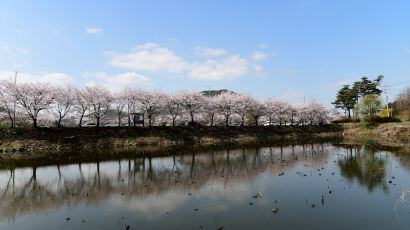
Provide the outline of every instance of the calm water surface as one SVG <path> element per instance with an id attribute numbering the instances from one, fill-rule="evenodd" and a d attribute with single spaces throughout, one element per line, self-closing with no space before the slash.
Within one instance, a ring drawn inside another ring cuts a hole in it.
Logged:
<path id="1" fill-rule="evenodd" d="M 410 189 L 410 154 L 397 154 L 392 152 L 369 150 L 361 146 L 350 147 L 327 144 L 313 144 L 282 147 L 266 147 L 255 149 L 234 149 L 211 152 L 197 152 L 186 155 L 155 158 L 134 158 L 111 161 L 64 165 L 54 165 L 0 170 L 0 229 L 102 229 L 164 229 L 333 229 L 410 229 L 410 205 L 399 201 L 403 189 Z"/>

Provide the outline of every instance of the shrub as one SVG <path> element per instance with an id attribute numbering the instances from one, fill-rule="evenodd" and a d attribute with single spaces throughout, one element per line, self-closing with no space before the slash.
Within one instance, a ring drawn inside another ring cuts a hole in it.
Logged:
<path id="1" fill-rule="evenodd" d="M 346 123 L 356 123 L 360 122 L 360 118 L 349 118 L 343 117 L 336 120 L 334 120 L 331 122 L 335 124 Z"/>
<path id="2" fill-rule="evenodd" d="M 379 123 L 396 122 L 401 122 L 401 120 L 399 118 L 395 117 L 389 117 L 373 116 L 369 116 L 364 118 L 365 121 L 371 123 Z"/>

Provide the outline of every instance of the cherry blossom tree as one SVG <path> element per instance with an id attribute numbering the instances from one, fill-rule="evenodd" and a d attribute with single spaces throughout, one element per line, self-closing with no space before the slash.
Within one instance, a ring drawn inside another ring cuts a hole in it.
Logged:
<path id="1" fill-rule="evenodd" d="M 152 122 L 155 117 L 154 116 L 160 112 L 164 105 L 164 100 L 165 96 L 163 92 L 159 91 L 145 91 L 141 89 L 137 91 L 137 96 L 138 102 L 142 111 L 147 115 L 148 121 L 148 125 L 151 126 Z"/>
<path id="2" fill-rule="evenodd" d="M 125 99 L 126 101 L 126 105 L 128 122 L 128 126 L 131 126 L 131 115 L 136 113 L 137 111 L 137 94 L 138 90 L 133 89 L 126 87 L 123 91 L 126 97 Z M 136 124 L 134 122 L 134 128 Z"/>
<path id="3" fill-rule="evenodd" d="M 237 96 L 235 100 L 235 104 L 234 109 L 236 113 L 240 116 L 241 120 L 241 126 L 244 126 L 246 114 L 250 111 L 253 102 L 253 98 L 248 94 L 242 94 Z"/>
<path id="4" fill-rule="evenodd" d="M 215 117 L 217 114 L 217 99 L 216 97 L 206 96 L 205 95 L 204 100 L 203 112 L 209 117 L 210 121 L 210 126 L 214 126 L 215 124 Z"/>
<path id="5" fill-rule="evenodd" d="M 263 104 L 265 108 L 265 116 L 268 118 L 269 122 L 269 126 L 271 126 L 275 117 L 277 110 L 277 100 L 273 98 L 268 98 L 263 101 Z"/>
<path id="6" fill-rule="evenodd" d="M 231 115 L 235 112 L 235 104 L 237 101 L 237 95 L 233 93 L 229 92 L 224 92 L 215 97 L 215 102 L 217 109 L 218 113 L 219 113 L 224 116 L 225 120 L 225 125 L 228 126 L 229 126 L 229 119 Z"/>
<path id="7" fill-rule="evenodd" d="M 307 120 L 308 114 L 308 108 L 309 110 L 307 103 L 303 103 L 305 104 L 298 104 L 294 105 L 295 108 L 297 112 L 295 113 L 297 114 L 296 116 L 299 124 L 306 125 L 308 118 Z"/>
<path id="8" fill-rule="evenodd" d="M 255 120 L 255 125 L 258 126 L 258 122 L 260 117 L 264 116 L 266 113 L 266 108 L 263 103 L 258 100 L 253 98 L 251 101 L 249 113 L 252 114 Z"/>
<path id="9" fill-rule="evenodd" d="M 192 91 L 179 91 L 178 94 L 181 99 L 183 108 L 184 108 L 187 113 L 189 114 L 191 123 L 195 122 L 194 121 L 194 116 L 202 111 L 204 107 L 204 101 L 205 101 L 204 97 L 200 92 Z"/>
<path id="10" fill-rule="evenodd" d="M 121 121 L 124 115 L 124 108 L 126 107 L 127 103 L 127 96 L 126 92 L 120 92 L 113 95 L 113 102 L 116 113 L 118 120 L 118 127 L 122 126 L 121 125 Z"/>
<path id="11" fill-rule="evenodd" d="M 306 113 L 307 119 L 311 125 L 327 123 L 331 119 L 332 115 L 331 111 L 322 104 L 314 100 L 312 100 L 306 104 Z"/>
<path id="12" fill-rule="evenodd" d="M 166 94 L 164 98 L 164 108 L 166 112 L 167 113 L 168 113 L 172 120 L 172 125 L 175 126 L 177 117 L 181 115 L 182 113 L 182 100 L 179 94 L 175 93 L 170 93 L 172 94 Z"/>
<path id="13" fill-rule="evenodd" d="M 196 121 L 206 125 L 215 125 L 216 121 L 227 125 L 240 122 L 243 127 L 247 115 L 253 115 L 258 126 L 260 117 L 268 119 L 270 124 L 275 121 L 282 125 L 299 123 L 304 125 L 309 124 L 314 125 L 318 124 L 329 123 L 336 115 L 321 103 L 314 101 L 302 104 L 292 105 L 286 102 L 273 98 L 268 98 L 262 102 L 252 97 L 248 94 L 238 94 L 230 92 L 226 92 L 214 97 L 203 95 L 199 92 L 191 91 L 182 91 L 168 94 L 158 91 L 146 91 L 139 89 L 125 88 L 122 93 L 118 93 L 113 96 L 104 86 L 90 86 L 83 89 L 77 89 L 72 87 L 56 88 L 46 83 L 16 84 L 9 81 L 0 81 L 0 121 L 9 119 L 12 127 L 17 123 L 14 119 L 14 102 L 16 102 L 18 115 L 21 119 L 31 119 L 35 128 L 40 118 L 42 124 L 50 124 L 53 120 L 51 115 L 56 114 L 59 128 L 62 121 L 71 111 L 79 115 L 79 126 L 81 127 L 83 118 L 89 109 L 91 114 L 96 120 L 97 126 L 100 126 L 100 120 L 107 115 L 109 111 L 115 111 L 120 126 L 126 110 L 129 125 L 131 125 L 131 115 L 141 111 L 146 115 L 149 127 L 156 119 L 164 125 L 171 124 L 175 126 L 178 121 L 185 122 L 189 120 L 192 125 Z M 50 111 L 47 114 L 41 111 Z"/>
<path id="14" fill-rule="evenodd" d="M 315 101 L 311 101 L 307 103 L 306 103 L 305 107 L 306 119 L 311 125 L 316 123 L 316 122 L 318 119 L 319 113 L 321 113 L 320 109 L 320 104 L 319 104 Z"/>
<path id="15" fill-rule="evenodd" d="M 31 119 L 33 122 L 33 127 L 37 128 L 37 122 L 39 114 L 41 111 L 49 109 L 54 100 L 56 92 L 55 88 L 54 88 L 48 84 L 44 83 L 26 83 L 22 84 L 18 84 L 11 88 L 14 99 L 20 104 L 23 109 Z"/>
<path id="16" fill-rule="evenodd" d="M 100 125 L 100 119 L 106 115 L 109 112 L 111 104 L 113 98 L 109 92 L 106 88 L 100 85 L 95 85 L 97 86 L 86 86 L 85 89 L 85 96 L 92 111 L 92 115 L 96 120 L 96 124 L 98 128 Z"/>
<path id="17" fill-rule="evenodd" d="M 15 87 L 13 82 L 7 81 L 1 81 L 0 84 L 0 104 L 3 108 L 5 114 L 10 121 L 10 126 L 11 128 L 15 127 L 15 123 L 14 116 L 15 108 L 14 106 L 15 100 L 13 96 L 12 92 L 13 87 Z"/>
<path id="18" fill-rule="evenodd" d="M 269 119 L 269 125 L 271 125 L 272 119 L 273 117 L 281 126 L 284 122 L 286 125 L 286 119 L 288 115 L 290 108 L 290 104 L 284 101 L 272 98 L 267 98 L 264 102 L 264 104 L 266 108 L 266 115 Z"/>
<path id="19" fill-rule="evenodd" d="M 297 109 L 295 105 L 290 104 L 289 106 L 287 115 L 288 119 L 289 120 L 291 125 L 294 125 L 292 124 L 296 123 L 297 115 Z"/>
<path id="20" fill-rule="evenodd" d="M 88 100 L 87 99 L 87 95 L 85 91 L 85 90 L 75 88 L 74 91 L 74 109 L 80 116 L 78 126 L 81 127 L 83 118 L 87 110 L 89 109 L 90 105 Z"/>
<path id="21" fill-rule="evenodd" d="M 69 86 L 65 88 L 56 88 L 55 92 L 54 103 L 54 109 L 57 114 L 58 118 L 57 123 L 57 127 L 61 127 L 61 122 L 64 117 L 70 112 L 73 106 L 75 97 L 74 96 L 73 91 L 74 91 L 72 87 Z"/>

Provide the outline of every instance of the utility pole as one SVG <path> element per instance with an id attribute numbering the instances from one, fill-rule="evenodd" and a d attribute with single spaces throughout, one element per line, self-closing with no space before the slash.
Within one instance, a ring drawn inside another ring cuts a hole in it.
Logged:
<path id="1" fill-rule="evenodd" d="M 207 84 L 208 88 L 208 95 L 210 98 L 210 87 L 212 86 L 208 85 Z"/>
<path id="2" fill-rule="evenodd" d="M 13 115 L 13 127 L 15 127 L 16 121 L 16 100 L 14 100 L 14 104 Z M 16 70 L 15 75 L 14 81 L 15 87 L 17 87 L 16 82 L 17 84 L 17 73 L 18 73 Z"/>
<path id="3" fill-rule="evenodd" d="M 390 86 L 384 85 L 384 92 L 386 96 L 387 110 L 387 116 L 390 117 L 392 116 L 392 112 L 390 115 L 389 105 L 388 96 L 388 90 L 391 88 L 389 87 Z"/>

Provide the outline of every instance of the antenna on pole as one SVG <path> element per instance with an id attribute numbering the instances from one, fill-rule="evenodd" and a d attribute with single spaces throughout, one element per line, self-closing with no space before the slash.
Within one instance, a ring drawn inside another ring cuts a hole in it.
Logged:
<path id="1" fill-rule="evenodd" d="M 389 105 L 388 96 L 388 90 L 390 90 L 390 86 L 386 85 L 384 85 L 384 92 L 386 96 L 387 110 L 387 117 L 390 117 Z"/>

